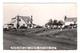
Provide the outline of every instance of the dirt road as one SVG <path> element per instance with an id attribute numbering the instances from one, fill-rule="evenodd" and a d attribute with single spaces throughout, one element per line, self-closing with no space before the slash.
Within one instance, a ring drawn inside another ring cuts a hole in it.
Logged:
<path id="1" fill-rule="evenodd" d="M 4 46 L 3 48 L 4 50 L 8 50 L 12 48 L 9 48 L 14 46 L 17 47 L 21 46 L 24 47 L 22 46 L 27 47 L 56 47 L 58 51 L 59 50 L 75 50 L 76 49 L 76 45 L 71 45 L 60 43 L 58 43 L 53 41 L 49 41 L 42 39 L 38 38 L 40 39 L 33 37 L 27 36 L 23 36 L 15 35 L 4 33 L 3 36 L 4 34 L 3 39 L 3 46 Z"/>

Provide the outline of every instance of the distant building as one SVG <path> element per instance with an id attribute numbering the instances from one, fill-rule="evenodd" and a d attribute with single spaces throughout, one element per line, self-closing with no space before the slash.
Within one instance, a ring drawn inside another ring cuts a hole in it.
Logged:
<path id="1" fill-rule="evenodd" d="M 65 25 L 73 24 L 77 24 L 77 17 L 73 17 L 69 18 L 71 17 L 68 18 L 66 15 L 64 18 Z"/>

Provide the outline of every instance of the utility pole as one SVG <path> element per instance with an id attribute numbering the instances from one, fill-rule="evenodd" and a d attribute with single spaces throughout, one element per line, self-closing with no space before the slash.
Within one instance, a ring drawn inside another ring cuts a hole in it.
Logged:
<path id="1" fill-rule="evenodd" d="M 16 26 L 18 30 L 19 26 L 19 15 L 17 15 L 17 26 Z"/>
<path id="2" fill-rule="evenodd" d="M 32 20 L 33 16 L 31 14 L 31 21 L 30 19 L 31 25 L 32 28 L 33 22 L 32 23 L 33 19 Z"/>

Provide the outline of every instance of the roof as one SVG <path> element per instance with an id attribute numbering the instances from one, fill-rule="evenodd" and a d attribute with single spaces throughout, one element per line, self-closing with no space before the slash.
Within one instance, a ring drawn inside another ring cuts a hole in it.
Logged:
<path id="1" fill-rule="evenodd" d="M 73 17 L 75 18 L 67 18 L 63 20 L 66 22 L 68 22 L 77 21 L 77 17 Z"/>
<path id="2" fill-rule="evenodd" d="M 23 20 L 25 23 L 30 23 L 28 22 L 32 20 L 31 19 L 30 16 L 20 16 Z"/>

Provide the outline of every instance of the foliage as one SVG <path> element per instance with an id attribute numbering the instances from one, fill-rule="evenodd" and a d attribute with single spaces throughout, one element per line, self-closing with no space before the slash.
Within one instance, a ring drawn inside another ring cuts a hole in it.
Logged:
<path id="1" fill-rule="evenodd" d="M 42 28 L 42 26 L 37 25 L 36 28 Z"/>
<path id="2" fill-rule="evenodd" d="M 55 25 L 58 29 L 58 26 L 62 27 L 64 23 L 62 20 L 58 21 L 59 20 L 54 20 L 50 19 L 48 23 L 45 24 L 46 29 L 48 25 L 50 28 L 53 28 Z"/>

